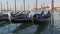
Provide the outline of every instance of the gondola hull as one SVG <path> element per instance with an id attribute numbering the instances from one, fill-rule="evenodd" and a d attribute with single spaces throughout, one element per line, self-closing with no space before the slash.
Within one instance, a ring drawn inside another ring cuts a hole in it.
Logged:
<path id="1" fill-rule="evenodd" d="M 8 14 L 3 14 L 1 15 L 0 16 L 0 21 L 8 21 L 9 19 L 8 18 Z"/>
<path id="2" fill-rule="evenodd" d="M 32 20 L 30 19 L 12 19 L 12 21 L 11 19 L 12 23 L 23 23 L 32 22 Z"/>
<path id="3" fill-rule="evenodd" d="M 52 20 L 50 19 L 52 18 L 50 18 L 41 20 L 35 19 L 33 20 L 34 24 L 39 24 L 46 23 Z"/>

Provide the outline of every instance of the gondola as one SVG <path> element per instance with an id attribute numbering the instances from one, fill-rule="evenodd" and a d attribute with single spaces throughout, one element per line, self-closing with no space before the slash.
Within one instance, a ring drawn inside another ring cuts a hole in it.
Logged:
<path id="1" fill-rule="evenodd" d="M 43 14 L 43 12 L 40 14 L 34 14 L 33 16 L 33 20 L 34 24 L 39 24 L 44 23 L 50 21 L 51 17 L 51 12 L 50 14 L 49 10 L 47 14 Z"/>
<path id="2" fill-rule="evenodd" d="M 11 16 L 14 17 L 21 11 L 17 11 L 19 12 L 14 13 L 16 12 L 11 12 Z"/>
<path id="3" fill-rule="evenodd" d="M 9 21 L 9 18 L 8 13 L 6 14 L 1 14 L 0 17 L 0 21 Z M 15 16 L 15 13 L 14 15 L 12 11 L 11 14 L 13 16 Z M 19 12 L 16 12 L 17 15 Z"/>
<path id="4" fill-rule="evenodd" d="M 16 15 L 16 17 L 11 18 L 11 21 L 14 23 L 26 22 L 30 22 L 29 21 L 31 22 L 32 21 L 31 18 L 29 18 L 27 14 L 18 14 L 20 15 Z"/>
<path id="5" fill-rule="evenodd" d="M 0 21 L 7 21 L 8 19 L 8 14 L 1 14 L 0 17 Z"/>
<path id="6" fill-rule="evenodd" d="M 30 22 L 29 21 L 31 22 L 32 21 L 30 17 L 29 18 L 28 13 L 23 14 L 25 13 L 23 12 L 21 12 L 13 16 L 12 14 L 11 17 L 11 21 L 14 23 L 26 22 Z"/>
<path id="7" fill-rule="evenodd" d="M 4 14 L 0 15 L 0 21 L 6 21 L 10 21 L 14 23 L 26 22 L 32 21 L 30 20 L 32 19 L 28 17 L 28 14 L 25 14 L 17 12 L 14 14 L 12 11 L 10 16 L 9 18 L 8 14 Z M 11 20 L 9 20 L 9 19 L 10 19 Z"/>

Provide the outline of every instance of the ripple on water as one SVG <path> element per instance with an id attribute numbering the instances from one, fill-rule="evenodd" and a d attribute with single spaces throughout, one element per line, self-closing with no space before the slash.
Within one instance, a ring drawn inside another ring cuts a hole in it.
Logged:
<path id="1" fill-rule="evenodd" d="M 9 24 L 3 27 L 0 27 L 0 34 L 10 34 L 8 33 L 12 34 L 11 31 L 15 30 L 16 26 L 16 24 Z M 18 27 L 20 24 L 17 24 Z"/>

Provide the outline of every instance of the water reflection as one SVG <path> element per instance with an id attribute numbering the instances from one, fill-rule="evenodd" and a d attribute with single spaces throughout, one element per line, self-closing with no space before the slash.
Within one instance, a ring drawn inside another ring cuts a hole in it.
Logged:
<path id="1" fill-rule="evenodd" d="M 14 29 L 14 27 L 15 25 L 11 27 L 11 26 L 10 27 L 8 26 L 9 28 L 13 28 L 13 29 L 9 29 L 12 30 L 11 32 L 13 32 L 15 34 L 21 33 L 21 31 L 24 33 L 23 30 L 28 29 L 31 30 L 31 31 L 25 30 L 28 31 L 28 34 L 32 31 L 35 31 L 34 34 L 41 34 L 41 32 L 45 31 L 46 27 L 48 27 L 49 23 L 46 22 L 46 23 L 38 24 L 38 26 L 37 27 L 35 26 L 36 28 L 34 28 L 34 26 L 33 25 L 36 25 L 28 22 L 28 23 L 22 23 L 22 24 L 20 23 L 21 25 L 18 26 Z M 5 24 L 1 25 L 0 27 L 7 27 L 6 25 L 8 25 L 9 24 L 9 22 L 4 22 Z M 32 30 L 27 27 L 31 27 L 32 29 L 35 29 L 35 30 Z M 8 30 L 6 30 L 7 28 L 4 28 L 4 30 L 8 31 Z M 13 23 L 11 25 L 13 25 Z M 32 27 L 33 26 L 33 28 Z M 36 28 L 38 28 L 36 29 Z M 55 29 L 55 30 L 57 30 Z M 57 22 L 57 21 L 56 21 Z M 17 24 L 18 25 L 18 24 Z M 57 25 L 57 24 L 56 25 Z M 46 31 L 47 32 L 47 31 Z M 49 31 L 48 31 L 49 32 Z M 26 33 L 26 32 L 25 33 Z"/>
<path id="2" fill-rule="evenodd" d="M 0 27 L 6 26 L 7 25 L 11 23 L 4 21 L 3 21 L 1 22 L 0 23 Z"/>
<path id="3" fill-rule="evenodd" d="M 20 32 L 28 27 L 32 26 L 30 27 L 32 27 L 33 24 L 31 23 L 22 23 L 21 25 L 17 27 L 14 31 L 11 31 L 15 34 L 16 34 Z M 40 34 L 40 32 L 45 31 L 43 30 L 47 27 L 48 23 L 40 23 L 42 24 L 38 24 L 36 32 L 33 34 Z M 35 24 L 34 23 L 34 25 L 35 25 Z M 27 29 L 27 31 L 28 31 L 28 30 Z M 23 33 L 24 33 L 24 32 L 23 31 Z"/>
<path id="4" fill-rule="evenodd" d="M 16 33 L 20 31 L 18 30 L 21 30 L 26 29 L 26 28 L 31 26 L 33 24 L 31 23 L 23 23 L 19 26 L 13 31 L 11 32 Z"/>
<path id="5" fill-rule="evenodd" d="M 36 34 L 40 34 L 43 30 L 44 32 L 44 29 L 48 26 L 48 22 L 43 23 L 39 24 L 35 33 Z"/>

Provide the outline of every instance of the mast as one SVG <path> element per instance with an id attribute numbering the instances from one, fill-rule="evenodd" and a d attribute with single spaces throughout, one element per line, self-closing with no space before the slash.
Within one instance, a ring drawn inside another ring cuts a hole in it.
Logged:
<path id="1" fill-rule="evenodd" d="M 2 10 L 2 0 L 1 3 L 1 13 L 3 13 Z"/>
<path id="2" fill-rule="evenodd" d="M 24 8 L 24 15 L 25 13 L 25 0 L 23 0 Z"/>

